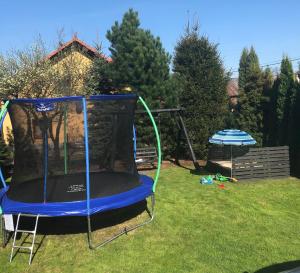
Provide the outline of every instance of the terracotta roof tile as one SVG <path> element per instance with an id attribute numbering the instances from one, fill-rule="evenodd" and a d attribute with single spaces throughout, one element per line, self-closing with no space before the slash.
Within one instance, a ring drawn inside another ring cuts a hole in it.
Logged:
<path id="1" fill-rule="evenodd" d="M 103 58 L 107 60 L 107 62 L 112 62 L 112 60 L 111 58 L 99 53 L 94 47 L 90 46 L 78 38 L 77 35 L 74 35 L 71 40 L 62 45 L 57 49 L 53 51 L 49 54 L 46 57 L 46 59 L 50 60 L 54 57 L 60 52 L 72 45 L 73 43 L 77 43 L 81 46 L 87 49 L 90 53 L 96 57 Z"/>

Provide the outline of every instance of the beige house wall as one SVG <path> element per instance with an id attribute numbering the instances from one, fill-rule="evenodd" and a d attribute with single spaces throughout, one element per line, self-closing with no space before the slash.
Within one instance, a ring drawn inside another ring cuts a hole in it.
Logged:
<path id="1" fill-rule="evenodd" d="M 92 59 L 87 57 L 82 53 L 78 51 L 72 51 L 67 55 L 65 55 L 61 60 L 53 62 L 53 69 L 56 69 L 62 73 L 68 70 L 69 71 L 71 70 L 74 74 L 72 78 L 76 81 L 72 83 L 72 92 L 68 95 L 77 95 L 82 89 L 84 82 L 85 75 L 92 64 Z M 11 120 L 10 119 L 9 114 L 7 114 L 2 127 L 3 137 L 6 143 L 8 143 L 9 136 L 12 130 Z"/>

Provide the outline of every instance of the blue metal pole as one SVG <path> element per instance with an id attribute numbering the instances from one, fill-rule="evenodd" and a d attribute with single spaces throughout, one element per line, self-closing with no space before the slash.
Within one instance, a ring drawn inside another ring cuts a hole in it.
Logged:
<path id="1" fill-rule="evenodd" d="M 44 203 L 46 203 L 47 187 L 47 183 L 48 167 L 48 139 L 47 128 L 44 134 Z"/>
<path id="2" fill-rule="evenodd" d="M 137 146 L 136 137 L 136 130 L 134 124 L 133 126 L 133 135 L 134 149 L 134 158 L 136 161 L 136 150 Z"/>
<path id="3" fill-rule="evenodd" d="M 7 187 L 2 171 L 0 167 L 0 177 L 3 187 L 6 188 Z"/>
<path id="4" fill-rule="evenodd" d="M 90 182 L 89 163 L 89 153 L 88 134 L 88 128 L 87 111 L 86 100 L 84 97 L 82 100 L 83 105 L 84 123 L 84 133 L 85 149 L 86 167 L 86 188 L 87 206 L 87 212 L 89 216 L 90 214 Z"/>

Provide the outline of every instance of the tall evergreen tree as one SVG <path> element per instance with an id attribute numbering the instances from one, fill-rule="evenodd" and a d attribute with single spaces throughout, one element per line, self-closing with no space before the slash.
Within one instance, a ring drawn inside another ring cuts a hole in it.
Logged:
<path id="1" fill-rule="evenodd" d="M 293 136 L 292 137 L 290 145 L 290 150 L 291 170 L 292 174 L 299 176 L 300 174 L 300 122 L 299 124 L 300 116 L 300 84 L 296 82 L 295 83 L 295 88 L 294 101 L 292 109 L 292 117 L 293 115 L 292 124 L 292 133 L 289 133 Z"/>
<path id="2" fill-rule="evenodd" d="M 108 94 L 115 89 L 112 79 L 111 71 L 109 62 L 103 58 L 99 58 L 95 59 L 89 72 L 89 77 L 87 77 L 85 84 L 87 91 L 87 93 L 91 94 L 95 94 L 99 93 L 104 94 Z M 100 49 L 99 54 L 102 54 Z"/>
<path id="3" fill-rule="evenodd" d="M 246 51 L 244 50 L 241 57 L 243 61 L 239 63 L 244 66 L 238 70 L 246 72 L 245 74 L 242 74 L 243 80 L 244 81 L 242 87 L 239 87 L 240 100 L 239 101 L 239 114 L 238 121 L 240 129 L 244 130 L 250 133 L 256 139 L 258 146 L 262 145 L 263 135 L 263 112 L 262 108 L 263 98 L 263 76 L 262 72 L 260 68 L 258 57 L 253 47 L 251 47 L 245 63 L 244 60 L 245 56 L 244 55 Z"/>
<path id="4" fill-rule="evenodd" d="M 111 44 L 109 48 L 110 49 L 112 61 L 109 63 L 101 61 L 95 62 L 91 72 L 89 87 L 91 93 L 105 93 L 113 91 L 122 92 L 130 90 L 140 95 L 145 99 L 150 108 L 157 108 L 172 107 L 176 106 L 176 95 L 174 91 L 174 86 L 173 79 L 170 75 L 169 67 L 170 63 L 170 55 L 165 51 L 159 38 L 153 36 L 149 30 L 145 30 L 140 27 L 140 22 L 138 17 L 138 13 L 131 9 L 125 13 L 121 22 L 116 22 L 107 33 L 106 37 Z M 149 122 L 144 116 L 140 116 L 136 121 L 139 141 L 144 145 L 153 145 L 154 141 L 154 134 Z M 167 141 L 169 129 L 174 127 L 170 120 L 166 120 L 166 122 L 161 123 L 162 143 L 162 147 L 167 153 L 171 142 Z"/>
<path id="5" fill-rule="evenodd" d="M 272 103 L 272 91 L 274 80 L 273 74 L 270 68 L 268 67 L 264 70 L 263 75 L 263 83 L 264 81 L 263 89 L 263 93 L 264 101 L 262 102 L 263 110 L 263 145 L 265 146 L 269 146 L 270 144 L 270 137 L 272 129 L 272 121 L 271 123 L 272 113 L 273 109 L 275 109 L 274 105 Z"/>
<path id="6" fill-rule="evenodd" d="M 278 79 L 278 83 L 276 91 L 277 95 L 276 108 L 276 114 L 278 125 L 277 130 L 278 128 L 277 137 L 279 145 L 285 145 L 289 144 L 289 134 L 291 130 L 292 122 L 292 114 L 291 109 L 293 108 L 293 104 L 295 99 L 295 93 L 294 74 L 291 61 L 286 55 L 282 60 L 280 70 L 280 74 Z"/>
<path id="7" fill-rule="evenodd" d="M 201 157 L 205 157 L 207 152 L 207 148 L 208 138 L 217 130 L 224 129 L 224 121 L 228 108 L 228 104 L 226 92 L 226 86 L 228 79 L 224 69 L 223 64 L 218 51 L 217 45 L 210 42 L 207 37 L 199 35 L 198 26 L 194 26 L 191 30 L 187 29 L 185 33 L 181 38 L 175 48 L 174 67 L 174 71 L 175 75 L 180 82 L 180 90 L 179 97 L 180 103 L 185 109 L 185 120 L 192 139 L 197 156 Z"/>
<path id="8" fill-rule="evenodd" d="M 165 51 L 159 38 L 152 35 L 150 31 L 140 28 L 140 22 L 138 17 L 138 13 L 131 9 L 124 14 L 121 24 L 120 25 L 117 21 L 107 33 L 107 38 L 111 44 L 110 48 L 112 60 L 111 65 L 112 76 L 113 81 L 117 87 L 126 87 L 130 86 L 132 90 L 147 98 L 149 104 L 153 107 L 160 107 L 161 100 L 165 97 L 164 91 L 164 85 L 165 81 L 169 80 L 169 70 L 170 58 L 169 54 Z"/>
<path id="9" fill-rule="evenodd" d="M 246 82 L 246 78 L 248 73 L 248 58 L 249 52 L 247 48 L 244 48 L 242 52 L 242 54 L 239 63 L 239 70 L 238 68 L 239 73 L 238 84 L 239 88 L 243 89 Z"/>

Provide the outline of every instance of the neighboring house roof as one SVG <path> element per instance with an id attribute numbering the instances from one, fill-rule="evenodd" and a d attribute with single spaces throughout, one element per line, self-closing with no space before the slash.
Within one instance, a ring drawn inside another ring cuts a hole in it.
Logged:
<path id="1" fill-rule="evenodd" d="M 298 82 L 300 82 L 300 71 L 296 71 L 298 72 L 295 72 L 295 80 Z"/>
<path id="2" fill-rule="evenodd" d="M 231 78 L 228 83 L 226 88 L 227 94 L 230 100 L 230 104 L 233 105 L 237 105 L 238 101 L 238 79 L 234 78 Z"/>
<path id="3" fill-rule="evenodd" d="M 99 53 L 94 47 L 90 46 L 78 38 L 76 34 L 75 34 L 70 41 L 67 42 L 63 44 L 57 49 L 52 52 L 46 56 L 46 59 L 52 60 L 59 56 L 60 53 L 65 50 L 69 49 L 74 45 L 79 46 L 79 48 L 83 49 L 84 52 L 91 58 L 96 58 L 94 57 L 103 58 L 107 60 L 107 62 L 111 62 L 112 60 L 111 58 Z"/>
<path id="4" fill-rule="evenodd" d="M 238 96 L 238 79 L 234 78 L 233 78 L 231 79 L 230 79 L 227 85 L 227 93 L 229 97 L 234 97 Z"/>

